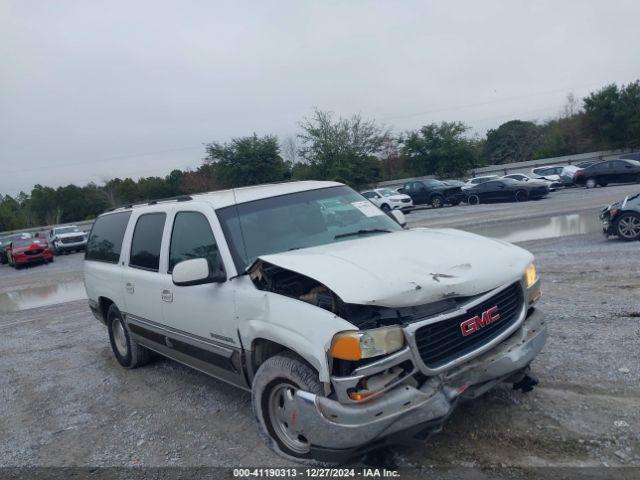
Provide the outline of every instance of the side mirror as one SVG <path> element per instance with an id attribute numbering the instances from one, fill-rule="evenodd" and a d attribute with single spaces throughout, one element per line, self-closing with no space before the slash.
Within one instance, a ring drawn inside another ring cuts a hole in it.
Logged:
<path id="1" fill-rule="evenodd" d="M 226 275 L 222 272 L 210 272 L 209 266 L 207 260 L 203 258 L 184 260 L 173 267 L 172 280 L 175 285 L 180 286 L 188 286 L 199 285 L 209 283 L 218 283 L 226 281 Z"/>
<path id="2" fill-rule="evenodd" d="M 391 210 L 390 215 L 400 226 L 405 227 L 407 223 L 406 221 L 405 214 L 398 210 L 393 209 L 395 210 Z"/>

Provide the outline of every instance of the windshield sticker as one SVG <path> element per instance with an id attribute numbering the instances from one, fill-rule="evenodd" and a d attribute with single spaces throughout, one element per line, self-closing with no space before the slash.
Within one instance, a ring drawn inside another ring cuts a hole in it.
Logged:
<path id="1" fill-rule="evenodd" d="M 353 202 L 350 204 L 363 213 L 367 217 L 372 217 L 376 216 L 385 215 L 383 212 L 372 203 L 366 200 L 364 201 L 359 201 Z"/>

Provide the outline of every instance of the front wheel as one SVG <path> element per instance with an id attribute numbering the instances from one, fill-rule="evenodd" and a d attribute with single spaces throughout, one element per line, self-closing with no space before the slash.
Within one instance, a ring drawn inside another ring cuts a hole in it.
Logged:
<path id="1" fill-rule="evenodd" d="M 526 191 L 523 190 L 519 190 L 516 192 L 514 197 L 516 202 L 520 202 L 527 201 L 529 197 Z"/>
<path id="2" fill-rule="evenodd" d="M 477 205 L 480 203 L 480 199 L 478 195 L 470 195 L 467 199 L 467 203 L 470 205 Z"/>
<path id="3" fill-rule="evenodd" d="M 385 213 L 389 213 L 391 209 L 388 204 L 384 204 L 379 208 Z"/>
<path id="4" fill-rule="evenodd" d="M 297 403 L 295 396 L 298 389 L 318 395 L 323 395 L 323 389 L 315 370 L 299 357 L 292 353 L 283 353 L 270 358 L 263 363 L 258 370 L 252 384 L 252 402 L 254 414 L 258 422 L 261 435 L 275 452 L 286 458 L 299 460 L 311 458 L 308 426 L 297 423 L 299 417 Z"/>
<path id="5" fill-rule="evenodd" d="M 436 196 L 433 196 L 430 202 L 432 207 L 435 208 L 439 208 L 443 207 L 445 202 L 443 197 L 439 195 L 434 195 Z"/>
<path id="6" fill-rule="evenodd" d="M 632 212 L 622 213 L 615 222 L 615 231 L 622 240 L 627 241 L 640 240 L 640 215 Z"/>

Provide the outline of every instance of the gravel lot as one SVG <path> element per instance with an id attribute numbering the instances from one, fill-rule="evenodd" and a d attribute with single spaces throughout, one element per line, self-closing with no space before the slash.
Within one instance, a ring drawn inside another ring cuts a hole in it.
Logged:
<path id="1" fill-rule="evenodd" d="M 84 300 L 0 314 L 0 466 L 276 466 L 284 464 L 260 441 L 251 411 L 249 395 L 172 361 L 159 359 L 145 368 L 129 371 L 119 367 L 111 353 L 105 328 L 92 317 Z M 544 294 L 540 306 L 548 316 L 550 332 L 548 343 L 532 367 L 541 380 L 538 388 L 526 395 L 502 386 L 472 403 L 462 405 L 441 432 L 419 448 L 396 448 L 358 460 L 402 467 L 449 466 L 640 466 L 640 244 L 607 240 L 598 232 L 559 238 L 530 241 L 520 244 L 535 254 L 543 282 Z M 640 189 L 636 186 L 564 191 L 538 202 L 416 211 L 409 216 L 411 224 L 464 227 L 582 211 L 595 213 L 599 207 Z M 0 265 L 0 294 L 81 281 L 82 255 L 57 256 L 55 264 L 18 271 Z"/>

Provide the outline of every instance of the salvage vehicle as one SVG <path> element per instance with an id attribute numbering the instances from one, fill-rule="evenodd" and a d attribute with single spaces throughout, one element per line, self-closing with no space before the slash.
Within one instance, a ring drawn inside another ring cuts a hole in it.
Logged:
<path id="1" fill-rule="evenodd" d="M 467 197 L 466 201 L 471 205 L 476 205 L 480 203 L 507 201 L 514 201 L 519 202 L 543 198 L 550 192 L 547 184 L 523 182 L 508 178 L 501 178 L 485 182 L 463 190 Z"/>
<path id="2" fill-rule="evenodd" d="M 53 247 L 56 255 L 77 251 L 81 251 L 85 249 L 87 241 L 87 235 L 78 227 L 74 225 L 66 225 L 52 228 L 49 234 L 49 241 Z"/>
<path id="3" fill-rule="evenodd" d="M 467 180 L 464 184 L 463 188 L 469 188 L 479 184 L 500 178 L 498 175 L 487 175 L 489 176 L 484 176 L 474 177 Z"/>
<path id="4" fill-rule="evenodd" d="M 418 180 L 405 183 L 401 191 L 412 199 L 414 205 L 429 204 L 434 208 L 440 208 L 447 204 L 454 206 L 458 205 L 464 200 L 465 196 L 462 192 L 461 188 L 457 186 L 450 186 L 440 181 L 433 179 L 428 179 L 419 181 Z"/>
<path id="5" fill-rule="evenodd" d="M 18 269 L 29 264 L 42 263 L 52 263 L 54 256 L 47 241 L 41 238 L 22 238 L 13 240 L 9 246 L 6 252 L 8 259 L 8 263 L 16 269 Z"/>
<path id="6" fill-rule="evenodd" d="M 616 236 L 625 241 L 640 240 L 640 194 L 626 197 L 623 201 L 614 203 L 604 208 L 599 215 L 603 223 L 603 233 L 607 236 Z"/>
<path id="7" fill-rule="evenodd" d="M 546 166 L 544 167 L 537 167 L 532 169 L 531 172 L 533 175 L 552 181 L 557 182 L 561 182 L 560 176 L 565 166 Z"/>
<path id="8" fill-rule="evenodd" d="M 375 205 L 379 207 L 383 211 L 387 213 L 394 209 L 398 209 L 406 213 L 412 210 L 414 207 L 411 197 L 405 194 L 399 193 L 393 190 L 386 188 L 380 188 L 372 190 L 360 192 L 363 196 L 371 201 Z"/>
<path id="9" fill-rule="evenodd" d="M 551 181 L 540 177 L 535 177 L 529 176 L 525 174 L 519 173 L 509 174 L 500 178 L 508 178 L 519 181 L 524 182 L 529 182 L 529 185 L 544 185 L 548 187 L 550 191 L 554 191 L 562 185 L 558 182 Z"/>
<path id="10" fill-rule="evenodd" d="M 334 182 L 304 181 L 241 188 L 124 207 L 99 215 L 92 228 L 85 255 L 84 280 L 92 314 L 106 325 L 113 354 L 123 368 L 143 366 L 154 351 L 251 392 L 253 409 L 262 436 L 277 453 L 290 459 L 341 462 L 374 448 L 389 444 L 421 442 L 439 429 L 461 400 L 476 398 L 503 381 L 527 392 L 537 383 L 529 367 L 546 342 L 547 326 L 535 303 L 540 296 L 540 282 L 530 253 L 512 244 L 450 229 L 402 229 L 403 213 L 393 209 L 388 216 L 346 185 Z"/>
<path id="11" fill-rule="evenodd" d="M 597 186 L 605 187 L 610 183 L 625 183 L 640 182 L 640 162 L 635 160 L 619 159 L 600 162 L 579 170 L 575 172 L 574 181 L 576 185 L 583 185 L 587 188 L 594 188 Z"/>
<path id="12" fill-rule="evenodd" d="M 31 238 L 31 234 L 27 233 L 19 233 L 15 234 L 0 238 L 0 264 L 7 264 L 8 260 L 7 251 L 11 244 L 13 240 L 26 239 Z"/>

